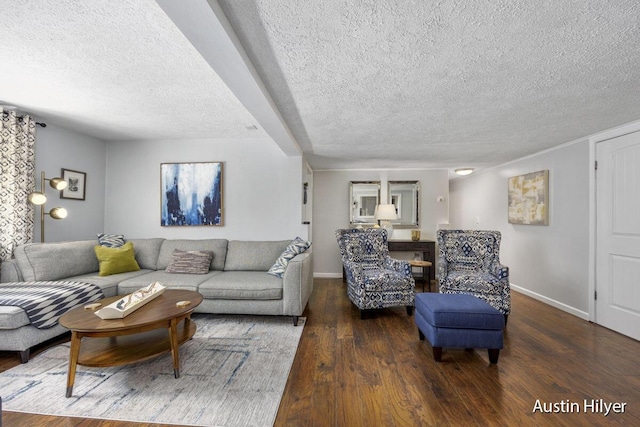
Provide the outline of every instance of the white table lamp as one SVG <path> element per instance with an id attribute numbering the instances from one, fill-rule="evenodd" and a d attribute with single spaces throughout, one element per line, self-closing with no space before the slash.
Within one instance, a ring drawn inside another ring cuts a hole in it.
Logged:
<path id="1" fill-rule="evenodd" d="M 388 238 L 390 238 L 393 231 L 393 226 L 390 220 L 394 220 L 398 219 L 396 211 L 395 205 L 391 204 L 381 204 L 376 207 L 375 219 L 380 221 L 380 226 L 387 230 Z"/>

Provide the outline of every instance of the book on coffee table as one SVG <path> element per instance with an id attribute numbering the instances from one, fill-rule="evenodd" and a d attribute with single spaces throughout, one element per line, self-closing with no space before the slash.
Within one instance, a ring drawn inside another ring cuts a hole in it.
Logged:
<path id="1" fill-rule="evenodd" d="M 134 311 L 161 295 L 164 291 L 167 288 L 158 282 L 155 282 L 149 285 L 123 297 L 95 312 L 96 315 L 103 319 L 120 319 L 125 317 Z"/>

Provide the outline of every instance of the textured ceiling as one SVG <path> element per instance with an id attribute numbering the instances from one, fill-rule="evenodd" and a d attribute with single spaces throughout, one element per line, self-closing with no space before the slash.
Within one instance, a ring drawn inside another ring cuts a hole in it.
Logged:
<path id="1" fill-rule="evenodd" d="M 264 136 L 262 130 L 246 130 L 257 122 L 153 0 L 120 1 L 100 0 L 83 1 L 71 0 L 21 0 L 4 7 L 0 13 L 0 104 L 11 104 L 21 110 L 41 117 L 44 121 L 83 132 L 104 140 L 204 138 L 211 136 L 222 138 Z"/>
<path id="2" fill-rule="evenodd" d="M 396 0 L 290 2 L 286 0 L 222 1 L 222 6 L 292 130 L 316 167 L 348 166 L 358 163 L 379 168 L 397 164 L 405 166 L 436 166 L 487 165 L 503 162 L 640 118 L 640 4 L 637 0 L 608 2 L 589 0 L 570 1 Z"/>
<path id="3" fill-rule="evenodd" d="M 263 104 L 272 105 L 279 125 L 297 141 L 313 168 L 482 167 L 502 163 L 640 118 L 640 3 L 636 0 L 601 1 L 459 0 L 364 0 L 360 1 L 222 0 L 192 0 L 179 5 L 184 10 L 195 4 L 221 9 L 232 42 L 238 41 L 240 56 L 247 57 L 247 69 L 258 77 L 252 96 L 263 97 Z M 234 69 L 214 61 L 201 46 L 217 44 L 206 24 L 182 20 L 166 6 L 176 0 L 143 1 L 138 2 L 23 0 L 0 12 L 3 42 L 0 46 L 0 99 L 52 122 L 107 139 L 210 138 L 271 136 L 280 146 L 284 146 L 233 79 Z M 259 126 L 257 132 L 245 129 L 252 124 Z"/>

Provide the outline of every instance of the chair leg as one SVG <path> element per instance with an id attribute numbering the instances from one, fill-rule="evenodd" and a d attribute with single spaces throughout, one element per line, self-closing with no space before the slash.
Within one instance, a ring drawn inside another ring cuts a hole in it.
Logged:
<path id="1" fill-rule="evenodd" d="M 508 319 L 508 316 L 510 315 L 506 314 L 504 315 L 505 323 L 505 327 L 506 327 Z"/>
<path id="2" fill-rule="evenodd" d="M 497 364 L 498 362 L 499 355 L 500 351 L 499 349 L 488 349 L 488 353 L 490 362 L 492 364 Z"/>
<path id="3" fill-rule="evenodd" d="M 437 362 L 441 362 L 442 354 L 442 347 L 433 347 L 433 354 L 434 358 Z"/>
<path id="4" fill-rule="evenodd" d="M 413 306 L 406 306 L 406 308 L 408 316 L 412 316 L 413 310 Z"/>
<path id="5" fill-rule="evenodd" d="M 421 330 L 420 329 L 418 330 L 419 334 L 419 338 L 420 340 L 424 340 L 425 338 L 425 336 Z"/>

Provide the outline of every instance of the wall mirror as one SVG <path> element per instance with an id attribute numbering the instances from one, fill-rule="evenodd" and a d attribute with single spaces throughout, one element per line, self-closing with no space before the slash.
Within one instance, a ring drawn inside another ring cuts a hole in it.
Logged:
<path id="1" fill-rule="evenodd" d="M 381 185 L 379 181 L 352 181 L 350 184 L 350 227 L 361 225 L 366 226 L 375 225 L 376 221 L 374 217 L 376 207 L 379 203 L 380 197 L 380 191 Z"/>
<path id="2" fill-rule="evenodd" d="M 395 207 L 398 219 L 391 222 L 395 228 L 419 228 L 419 181 L 388 181 L 389 200 Z"/>

